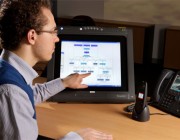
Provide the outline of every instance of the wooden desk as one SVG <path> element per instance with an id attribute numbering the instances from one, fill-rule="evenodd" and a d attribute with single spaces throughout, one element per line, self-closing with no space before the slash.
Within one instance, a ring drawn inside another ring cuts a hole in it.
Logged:
<path id="1" fill-rule="evenodd" d="M 148 122 L 138 122 L 131 119 L 131 114 L 126 112 L 122 109 L 128 105 L 126 104 L 72 104 L 44 103 L 36 106 L 37 114 L 37 118 L 39 129 L 40 136 L 41 135 L 53 138 L 57 138 L 63 136 L 70 131 L 78 130 L 79 129 L 88 127 L 103 131 L 112 134 L 115 140 L 180 140 L 180 136 L 179 132 L 180 128 L 180 119 L 176 117 L 169 115 L 151 115 Z M 154 113 L 164 113 L 154 108 L 149 106 L 151 114 Z"/>

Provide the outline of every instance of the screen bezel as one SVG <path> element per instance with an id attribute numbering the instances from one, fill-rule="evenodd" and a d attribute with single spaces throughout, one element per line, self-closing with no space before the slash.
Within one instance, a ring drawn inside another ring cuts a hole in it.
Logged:
<path id="1" fill-rule="evenodd" d="M 61 61 L 60 63 L 61 57 L 61 42 L 64 41 L 86 41 L 109 42 L 119 42 L 120 44 L 121 62 L 119 62 L 121 67 L 121 80 L 122 86 L 120 87 L 103 87 L 93 86 L 83 89 L 71 89 L 67 88 L 66 91 L 74 91 L 72 90 L 81 91 L 128 91 L 128 84 L 127 63 L 127 39 L 125 36 L 107 35 L 83 35 L 65 34 L 61 34 L 63 35 L 59 35 L 60 41 L 56 44 L 55 55 L 55 72 L 54 70 L 55 78 L 61 77 L 60 76 L 60 69 Z"/>

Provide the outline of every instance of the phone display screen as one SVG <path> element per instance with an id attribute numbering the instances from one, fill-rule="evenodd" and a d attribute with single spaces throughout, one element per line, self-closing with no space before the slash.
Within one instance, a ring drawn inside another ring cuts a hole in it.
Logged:
<path id="1" fill-rule="evenodd" d="M 178 92 L 180 92 L 180 75 L 177 75 L 175 78 L 173 84 L 172 82 L 171 90 Z"/>

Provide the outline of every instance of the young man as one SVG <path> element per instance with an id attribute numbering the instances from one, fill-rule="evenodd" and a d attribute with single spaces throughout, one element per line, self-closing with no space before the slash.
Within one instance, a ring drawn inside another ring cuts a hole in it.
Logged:
<path id="1" fill-rule="evenodd" d="M 50 82 L 43 84 L 32 85 L 32 80 L 38 76 L 35 70 L 31 69 L 38 61 L 47 61 L 51 59 L 55 47 L 55 43 L 59 41 L 57 34 L 56 24 L 55 23 L 54 18 L 51 12 L 51 5 L 49 0 L 3 0 L 0 10 L 0 31 L 1 45 L 3 49 L 0 60 L 0 140 L 36 140 L 38 136 L 38 130 L 36 118 L 35 104 L 45 101 L 45 100 L 66 88 L 85 88 L 88 86 L 81 84 L 82 79 L 90 75 L 91 74 L 72 74 L 63 79 L 59 78 Z M 60 139 L 65 140 L 112 140 L 112 136 L 95 130 L 90 128 L 85 128 L 75 132 L 71 132 L 62 138 Z"/>

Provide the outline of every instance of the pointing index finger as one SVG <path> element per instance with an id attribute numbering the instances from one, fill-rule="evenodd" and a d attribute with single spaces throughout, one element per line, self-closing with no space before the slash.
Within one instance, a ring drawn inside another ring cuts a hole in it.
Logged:
<path id="1" fill-rule="evenodd" d="M 84 78 L 92 74 L 90 73 L 84 73 L 86 74 L 81 74 L 81 77 Z"/>

